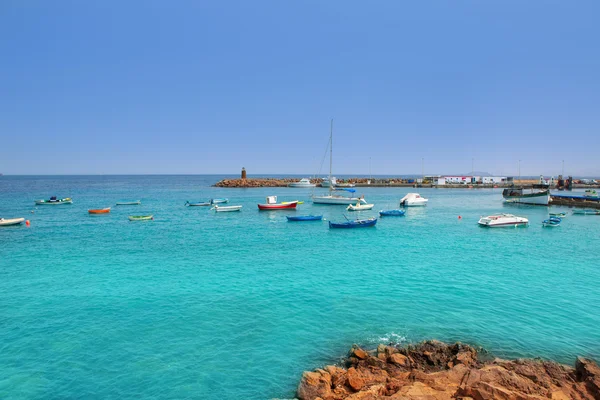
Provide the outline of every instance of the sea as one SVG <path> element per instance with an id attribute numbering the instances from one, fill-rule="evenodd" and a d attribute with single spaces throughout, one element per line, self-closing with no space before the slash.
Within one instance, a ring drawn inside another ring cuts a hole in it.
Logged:
<path id="1" fill-rule="evenodd" d="M 355 188 L 375 208 L 371 211 L 347 212 L 344 206 L 313 205 L 309 196 L 324 189 L 265 188 L 227 189 L 212 186 L 226 176 L 0 176 L 0 218 L 25 217 L 31 225 L 0 228 L 0 399 L 288 399 L 294 397 L 302 372 L 340 362 L 354 343 L 370 350 L 380 343 L 410 344 L 429 339 L 473 344 L 500 358 L 538 357 L 572 365 L 578 355 L 600 359 L 600 216 L 572 215 L 567 208 L 552 208 L 570 213 L 557 228 L 542 228 L 549 211 L 546 207 L 505 205 L 499 189 Z M 405 217 L 382 217 L 374 228 L 342 230 L 328 229 L 328 222 L 377 215 L 379 210 L 397 208 L 401 197 L 415 191 L 430 200 L 426 208 L 408 208 Z M 479 217 L 497 213 L 509 213 L 530 218 L 530 227 L 495 229 L 478 227 Z M 208 207 L 184 207 L 185 202 L 206 201 L 212 198 L 229 198 L 229 205 L 243 205 L 240 213 L 216 213 Z M 279 201 L 304 200 L 295 211 L 259 211 L 256 204 L 275 194 Z M 34 199 L 72 197 L 73 205 L 34 206 Z M 323 222 L 287 222 L 286 215 L 323 215 Z M 127 216 L 152 214 L 155 220 L 131 223 Z M 89 216 L 87 209 L 112 207 L 110 214 Z M 140 206 L 115 206 L 116 202 L 141 200 Z"/>

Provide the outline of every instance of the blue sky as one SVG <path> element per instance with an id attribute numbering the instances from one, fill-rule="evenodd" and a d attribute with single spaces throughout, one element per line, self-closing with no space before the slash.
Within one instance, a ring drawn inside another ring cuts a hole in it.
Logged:
<path id="1" fill-rule="evenodd" d="M 311 174 L 318 172 L 328 139 L 330 118 L 334 118 L 334 174 L 369 174 L 369 157 L 373 174 L 420 174 L 422 158 L 426 173 L 468 173 L 473 158 L 476 170 L 505 175 L 516 175 L 519 159 L 522 175 L 559 175 L 564 160 L 566 174 L 599 176 L 598 150 L 600 143 L 600 54 L 598 50 L 600 1 L 432 1 L 113 1 L 31 1 L 3 0 L 0 4 L 0 148 L 0 172 L 7 174 L 49 174 L 238 173 L 243 165 L 250 173 Z"/>

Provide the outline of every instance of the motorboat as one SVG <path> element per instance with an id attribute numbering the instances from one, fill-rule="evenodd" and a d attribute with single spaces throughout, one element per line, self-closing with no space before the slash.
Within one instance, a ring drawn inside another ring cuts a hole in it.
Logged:
<path id="1" fill-rule="evenodd" d="M 119 206 L 130 205 L 128 206 L 135 205 L 141 205 L 141 201 L 139 200 L 135 201 L 131 201 L 127 202 L 128 201 L 121 202 L 117 202 L 116 205 Z"/>
<path id="2" fill-rule="evenodd" d="M 358 201 L 356 205 L 349 204 L 347 208 L 348 211 L 360 211 L 371 210 L 374 206 L 374 204 L 362 204 L 359 202 Z"/>
<path id="3" fill-rule="evenodd" d="M 409 193 L 403 197 L 400 201 L 400 206 L 404 207 L 425 206 L 427 205 L 428 199 L 423 198 L 420 194 L 416 193 Z"/>
<path id="4" fill-rule="evenodd" d="M 288 216 L 286 217 L 288 221 L 292 222 L 293 221 L 318 221 L 322 220 L 323 216 L 321 215 L 306 215 L 302 216 Z"/>
<path id="5" fill-rule="evenodd" d="M 131 221 L 146 221 L 153 220 L 153 215 L 144 215 L 142 216 L 130 216 L 127 218 Z"/>
<path id="6" fill-rule="evenodd" d="M 330 153 L 330 162 L 328 179 L 322 182 L 321 186 L 330 190 L 327 195 L 312 196 L 313 204 L 342 205 L 346 205 L 355 204 L 359 202 L 363 204 L 367 204 L 363 197 L 354 197 L 356 196 L 349 197 L 337 194 L 333 194 L 334 188 L 336 185 L 336 181 L 335 177 L 332 177 L 332 147 L 333 143 L 332 139 L 333 127 L 333 120 L 331 120 L 329 149 Z M 350 193 L 355 193 L 355 189 L 349 188 L 345 188 L 341 189 Z"/>
<path id="7" fill-rule="evenodd" d="M 542 222 L 543 227 L 555 227 L 560 225 L 562 220 L 561 218 L 557 217 L 550 217 Z"/>
<path id="8" fill-rule="evenodd" d="M 90 214 L 105 214 L 110 213 L 111 208 L 109 207 L 110 208 L 96 209 L 89 209 L 88 212 Z"/>
<path id="9" fill-rule="evenodd" d="M 515 187 L 511 188 L 503 189 L 503 197 L 506 203 L 514 203 L 534 205 L 540 205 L 547 206 L 550 201 L 550 193 L 549 189 L 539 189 L 531 188 L 531 192 L 527 193 L 524 188 L 520 187 Z"/>
<path id="10" fill-rule="evenodd" d="M 523 217 L 519 217 L 511 214 L 499 214 L 485 217 L 481 217 L 479 221 L 478 220 L 479 225 L 487 227 L 511 227 L 526 226 L 529 224 L 529 220 Z"/>
<path id="11" fill-rule="evenodd" d="M 213 209 L 217 212 L 232 212 L 239 211 L 242 209 L 242 205 L 228 206 L 220 206 L 216 205 L 211 209 Z"/>
<path id="12" fill-rule="evenodd" d="M 0 218 L 0 226 L 11 226 L 18 225 L 24 222 L 25 220 L 25 218 L 14 218 L 10 219 Z"/>
<path id="13" fill-rule="evenodd" d="M 193 203 L 188 201 L 186 201 L 185 206 L 190 206 L 188 207 L 197 206 L 209 206 L 214 205 L 210 202 L 197 202 Z"/>
<path id="14" fill-rule="evenodd" d="M 574 214 L 572 215 L 600 215 L 600 210 L 590 209 L 573 209 L 572 213 Z"/>
<path id="15" fill-rule="evenodd" d="M 600 198 L 596 190 L 592 189 L 587 189 L 586 191 L 585 189 L 584 196 L 585 198 L 594 199 L 598 199 Z"/>
<path id="16" fill-rule="evenodd" d="M 355 187 L 355 184 L 351 183 L 337 183 L 335 186 L 339 188 L 350 188 Z"/>
<path id="17" fill-rule="evenodd" d="M 52 196 L 49 200 L 36 200 L 35 203 L 37 205 L 55 205 L 68 204 L 72 204 L 72 199 L 70 198 L 57 199 L 57 197 L 56 196 Z"/>
<path id="18" fill-rule="evenodd" d="M 404 216 L 406 212 L 407 211 L 399 209 L 396 209 L 392 210 L 382 210 L 379 212 L 380 216 Z"/>
<path id="19" fill-rule="evenodd" d="M 288 187 L 295 188 L 311 188 L 316 186 L 316 184 L 311 183 L 310 179 L 306 178 L 302 178 L 301 180 L 297 182 L 293 182 L 288 184 Z"/>
<path id="20" fill-rule="evenodd" d="M 258 204 L 259 210 L 283 210 L 296 209 L 298 202 L 296 201 L 290 202 L 285 204 L 277 203 L 277 196 L 266 196 L 266 203 L 262 204 Z"/>
<path id="21" fill-rule="evenodd" d="M 349 220 L 341 223 L 336 223 L 329 221 L 329 229 L 338 228 L 356 228 L 371 227 L 375 226 L 377 222 L 377 218 L 372 217 L 374 218 L 364 219 Z"/>

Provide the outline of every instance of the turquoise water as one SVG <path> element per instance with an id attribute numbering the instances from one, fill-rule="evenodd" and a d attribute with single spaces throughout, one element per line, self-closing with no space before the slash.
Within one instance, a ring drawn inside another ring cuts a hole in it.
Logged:
<path id="1" fill-rule="evenodd" d="M 220 189 L 211 187 L 221 176 L 176 176 L 0 177 L 0 218 L 27 217 L 32 227 L 0 228 L 0 398 L 188 398 L 221 399 L 293 397 L 301 372 L 337 361 L 354 342 L 370 348 L 381 342 L 400 341 L 412 342 L 432 338 L 473 343 L 503 357 L 536 356 L 571 363 L 578 354 L 600 359 L 600 269 L 598 263 L 600 216 L 568 216 L 558 228 L 541 228 L 541 221 L 547 217 L 547 208 L 502 205 L 500 190 L 418 189 L 430 202 L 425 209 L 409 209 L 405 217 L 382 218 L 375 229 L 329 230 L 326 222 L 288 223 L 285 214 L 323 214 L 327 220 L 343 220 L 344 206 L 313 206 L 309 201 L 310 189 Z M 480 215 L 508 212 L 529 217 L 530 228 L 487 230 L 476 225 Z M 358 188 L 376 208 L 360 215 L 373 215 L 381 208 L 393 208 L 409 188 Z M 206 200 L 212 197 L 229 197 L 231 205 L 243 204 L 241 213 L 215 213 L 204 207 L 186 208 L 184 202 Z M 307 200 L 296 212 L 258 212 L 256 204 L 273 193 L 281 200 Z M 74 198 L 74 205 L 35 207 L 32 201 L 54 195 Z M 154 213 L 154 222 L 128 222 L 127 215 Z M 86 209 L 114 206 L 109 215 L 89 216 Z M 114 207 L 115 201 L 142 199 L 141 207 Z"/>

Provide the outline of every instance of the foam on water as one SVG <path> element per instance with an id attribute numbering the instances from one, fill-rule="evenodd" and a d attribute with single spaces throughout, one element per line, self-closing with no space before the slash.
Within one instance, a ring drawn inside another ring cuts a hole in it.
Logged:
<path id="1" fill-rule="evenodd" d="M 307 189 L 222 189 L 209 187 L 221 177 L 192 176 L 90 177 L 0 177 L 0 217 L 27 217 L 32 225 L 0 229 L 0 398 L 79 397 L 112 398 L 186 398 L 222 399 L 292 397 L 302 371 L 340 360 L 354 342 L 371 348 L 380 343 L 407 343 L 432 338 L 476 344 L 501 357 L 537 356 L 572 363 L 578 354 L 600 359 L 600 300 L 598 259 L 600 216 L 568 216 L 559 228 L 543 229 L 540 222 L 548 216 L 546 208 L 503 206 L 499 190 L 418 189 L 430 202 L 425 209 L 409 209 L 404 217 L 382 218 L 374 229 L 328 230 L 326 222 L 288 223 L 285 214 L 323 214 L 326 220 L 344 221 L 345 207 L 311 205 Z M 388 188 L 358 188 L 376 209 L 351 215 L 372 216 L 380 209 L 395 208 L 401 196 L 414 189 Z M 500 230 L 480 228 L 476 223 L 481 215 L 507 211 L 530 218 L 530 228 Z M 196 201 L 224 197 L 244 206 L 240 213 L 216 213 L 204 207 L 184 207 L 185 200 Z M 306 200 L 296 211 L 259 212 L 255 205 L 274 193 L 281 200 Z M 33 200 L 53 195 L 73 197 L 74 205 L 34 207 Z M 130 223 L 126 216 L 152 213 L 155 221 Z M 88 216 L 87 208 L 114 207 L 108 215 Z M 117 200 L 143 200 L 139 207 L 113 206 Z"/>

